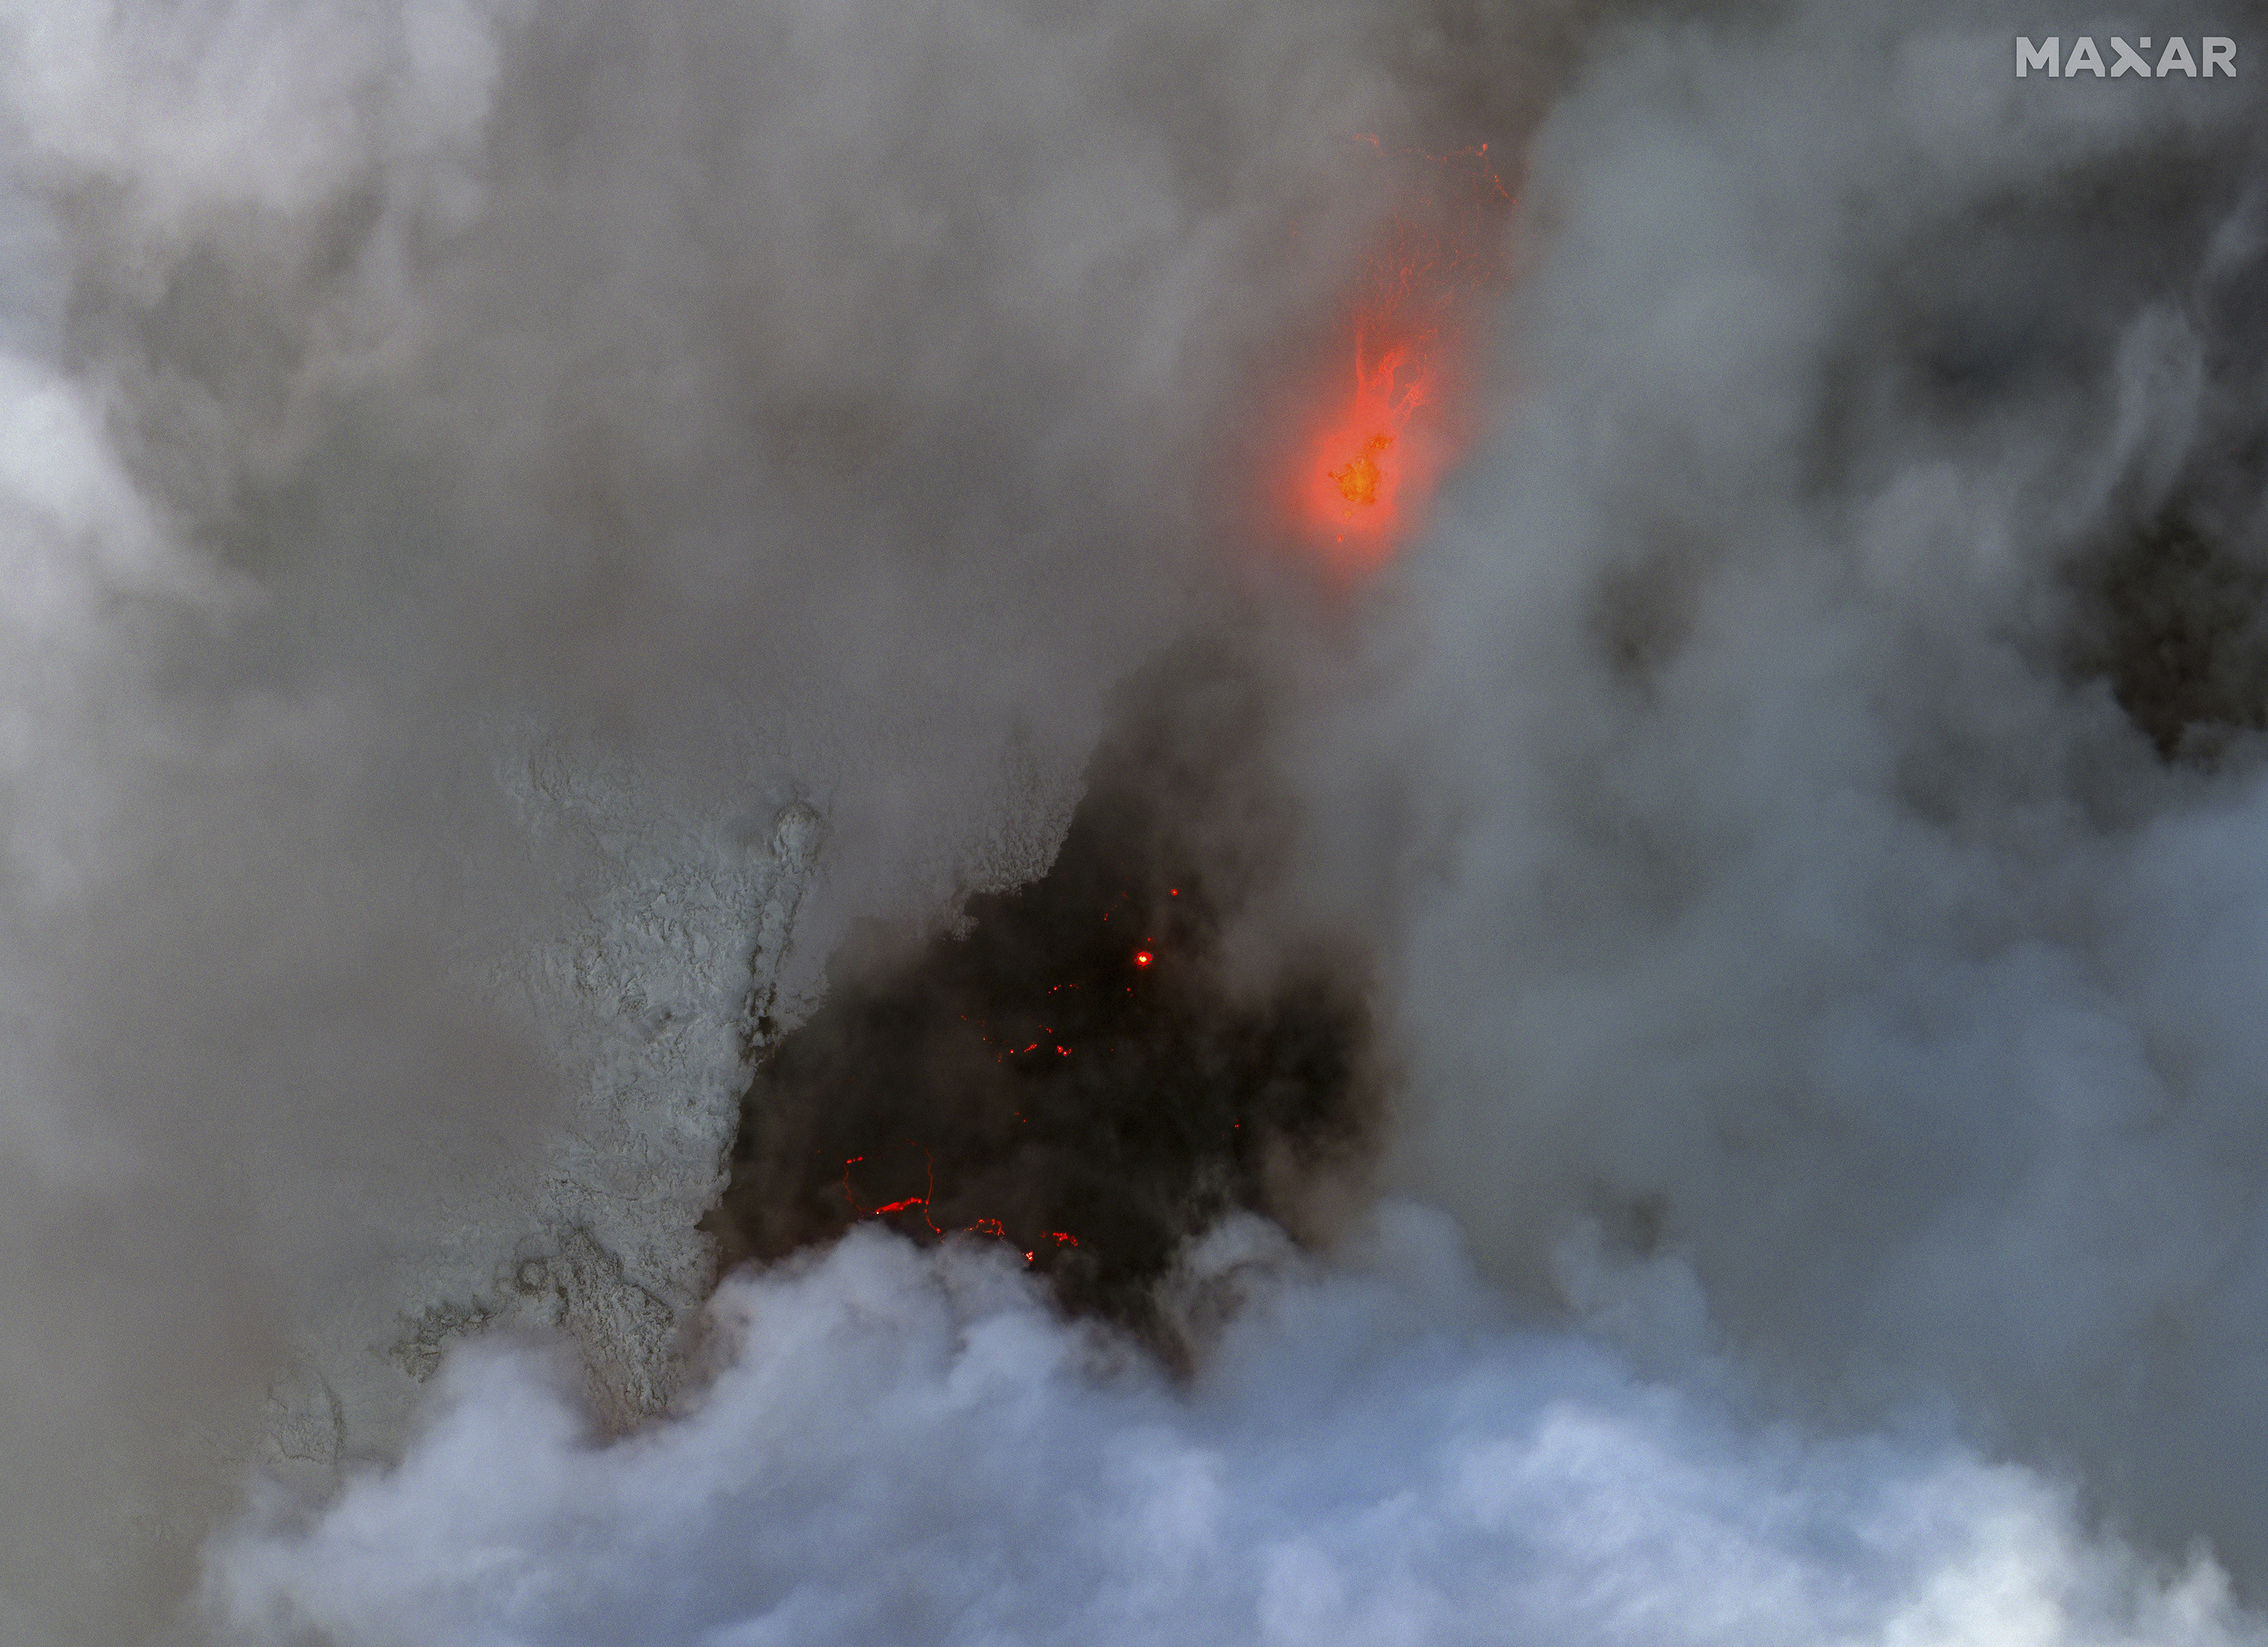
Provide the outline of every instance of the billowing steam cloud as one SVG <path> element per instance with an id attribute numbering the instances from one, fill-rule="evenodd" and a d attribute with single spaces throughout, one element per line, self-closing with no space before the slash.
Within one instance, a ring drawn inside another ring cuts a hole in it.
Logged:
<path id="1" fill-rule="evenodd" d="M 1575 1643 L 2230 1643 L 2258 1639 L 2207 1568 L 2161 1571 L 2075 1537 L 2067 1505 L 2032 1479 L 1936 1444 L 1823 1443 L 1733 1426 L 1712 1407 L 1635 1383 L 1612 1358 L 1580 1342 L 1482 1326 L 1491 1312 L 1436 1221 L 1399 1215 L 1353 1275 L 1306 1276 L 1235 1225 L 1193 1255 L 1189 1287 L 1242 1292 L 1241 1311 L 1195 1391 L 1177 1392 L 1053 1320 L 995 1255 L 914 1254 L 861 1231 L 807 1272 L 729 1285 L 718 1305 L 737 1357 L 696 1413 L 655 1434 L 594 1450 L 533 1360 L 466 1359 L 433 1422 L 397 1474 L 361 1484 L 305 1540 L 247 1537 L 227 1552 L 219 1608 L 248 1640 L 400 1641 L 968 1643 L 1420 1643 L 1540 1639 Z"/>
<path id="2" fill-rule="evenodd" d="M 2198 34 L 2180 7 L 2108 20 L 1939 8 L 1115 7 L 1101 17 L 1007 1 L 46 4 L 8 11 L 0 333 L 5 1061 L 0 1636 L 106 1643 L 168 1628 L 254 1642 L 1351 1639 L 2233 1641 L 2258 1634 L 2216 1586 L 2268 1583 L 2263 1003 L 2268 688 L 2258 82 L 2014 81 L 2013 33 Z M 1210 975 L 1233 1004 L 1324 954 L 1389 1092 L 1378 1174 L 1454 1214 L 1488 1284 L 1464 1276 L 1449 1232 L 1270 1158 L 1143 1225 L 1259 1204 L 1325 1248 L 1296 1261 L 1241 1222 L 1184 1256 L 1150 1306 L 1192 1356 L 1179 1384 L 1103 1327 L 1064 1325 L 999 1248 L 910 1249 L 872 1231 L 719 1291 L 703 1235 L 753 1064 L 882 923 L 882 974 L 976 893 L 1030 881 L 1057 854 L 1116 687 L 1191 634 L 1233 653 L 1263 710 L 1219 782 L 1172 791 L 1241 893 Z M 1348 289 L 1395 202 L 1387 170 L 1346 164 L 1356 133 L 1417 154 L 1490 142 L 1517 194 L 1481 441 L 1395 564 L 1362 588 L 1310 586 L 1265 510 L 1285 405 L 1340 349 Z"/>

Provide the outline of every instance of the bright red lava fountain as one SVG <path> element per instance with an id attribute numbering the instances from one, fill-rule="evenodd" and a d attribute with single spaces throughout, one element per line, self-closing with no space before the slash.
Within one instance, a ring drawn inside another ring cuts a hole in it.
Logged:
<path id="1" fill-rule="evenodd" d="M 1368 563 L 1385 557 L 1420 515 L 1439 473 L 1442 444 L 1438 428 L 1418 415 L 1428 406 L 1428 386 L 1408 343 L 1388 348 L 1373 357 L 1366 337 L 1359 332 L 1354 349 L 1354 392 L 1312 437 L 1303 467 L 1300 511 L 1311 533 L 1350 551 L 1332 558 Z"/>
<path id="2" fill-rule="evenodd" d="M 1478 330 L 1476 302 L 1498 284 L 1502 261 L 1498 248 L 1513 202 L 1493 169 L 1486 146 L 1447 156 L 1389 152 L 1373 136 L 1360 140 L 1389 174 L 1386 183 L 1399 203 L 1367 262 L 1351 319 L 1352 384 L 1315 419 L 1300 452 L 1293 504 L 1302 533 L 1329 566 L 1360 571 L 1379 565 L 1421 526 L 1436 483 L 1471 434 L 1462 356 Z"/>

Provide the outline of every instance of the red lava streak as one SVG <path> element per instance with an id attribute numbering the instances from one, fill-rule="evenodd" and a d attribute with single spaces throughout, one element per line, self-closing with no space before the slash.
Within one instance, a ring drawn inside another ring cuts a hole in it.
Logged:
<path id="1" fill-rule="evenodd" d="M 843 1176 L 843 1190 L 846 1201 L 861 1219 L 871 1219 L 918 1209 L 932 1234 L 940 1238 L 949 1232 L 936 1223 L 931 1210 L 935 1195 L 933 1156 L 923 1148 L 927 1181 L 924 1193 L 868 1209 L 860 1205 L 851 1182 L 851 1168 L 865 1161 L 864 1154 L 845 1158 Z M 1006 1242 L 1012 1239 L 1001 1219 L 983 1217 L 961 1227 L 962 1232 Z M 1080 1245 L 1075 1236 L 1066 1231 L 1047 1232 L 1057 1248 Z M 1028 1249 L 1023 1254 L 1027 1262 L 1036 1262 L 1036 1249 Z"/>

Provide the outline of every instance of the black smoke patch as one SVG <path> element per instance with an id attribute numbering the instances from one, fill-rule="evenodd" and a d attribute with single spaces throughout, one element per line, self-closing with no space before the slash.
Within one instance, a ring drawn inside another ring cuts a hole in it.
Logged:
<path id="1" fill-rule="evenodd" d="M 1343 957 L 1306 952 L 1232 966 L 1225 937 L 1265 870 L 1275 826 L 1257 750 L 1263 712 L 1249 677 L 1234 665 L 1184 651 L 1148 673 L 1092 761 L 1084 798 L 1050 871 L 1020 890 L 970 899 L 959 928 L 893 961 L 837 955 L 824 1005 L 770 1048 L 745 1099 L 728 1187 L 710 1222 L 725 1266 L 782 1257 L 873 1217 L 925 1243 L 959 1235 L 1005 1240 L 1049 1278 L 1064 1305 L 1147 1330 L 1160 1324 L 1150 1294 L 1182 1241 L 1233 1209 L 1290 1217 L 1298 1187 L 1359 1160 L 1376 1117 L 1378 1087 L 1361 978 Z"/>
<path id="2" fill-rule="evenodd" d="M 2097 564 L 2082 591 L 2081 668 L 2102 674 L 2131 722 L 2166 761 L 2213 766 L 2236 736 L 2268 730 L 2268 563 L 2171 511 L 2135 532 Z"/>

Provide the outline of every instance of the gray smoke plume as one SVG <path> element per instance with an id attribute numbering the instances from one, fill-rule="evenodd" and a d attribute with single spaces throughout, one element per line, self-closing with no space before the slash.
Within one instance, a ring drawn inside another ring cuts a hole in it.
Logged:
<path id="1" fill-rule="evenodd" d="M 2260 877 L 2264 799 L 2263 229 L 2257 81 L 2016 80 L 2012 35 L 2191 35 L 2199 19 L 2172 7 L 2122 17 L 1814 8 L 1767 26 L 1638 33 L 1555 108 L 1529 151 L 1526 272 L 1503 317 L 1498 431 L 1452 489 L 1438 533 L 1398 577 L 1364 690 L 1311 739 L 1317 843 L 1295 863 L 1314 918 L 1389 937 L 1382 964 L 1410 1080 L 1391 1179 L 1453 1207 L 1499 1278 L 1611 1320 L 1663 1369 L 1692 1352 L 1697 1297 L 1731 1350 L 1815 1415 L 1853 1423 L 1923 1393 L 1957 1401 L 1984 1444 L 2084 1482 L 2090 1503 L 2172 1550 L 2204 1535 L 2250 1585 L 2268 1576 L 2263 1321 Z"/>
<path id="2" fill-rule="evenodd" d="M 0 363 L 6 1070 L 0 1635 L 106 1644 L 167 1629 L 254 1641 L 1499 1639 L 2220 1641 L 2257 1637 L 2218 1576 L 2264 1581 L 2259 1055 L 2264 651 L 2258 81 L 2014 79 L 2014 35 L 2244 35 L 2249 18 L 1926 6 L 1123 5 L 1099 15 L 1010 0 L 48 4 L 6 13 Z M 1054 859 L 1115 687 L 1190 633 L 1241 636 L 1263 692 L 1266 829 L 1219 842 L 1253 886 L 1223 952 L 1257 976 L 1318 950 L 1361 979 L 1391 1092 L 1378 1178 L 1452 1212 L 1488 1283 L 1435 1224 L 1337 1202 L 1301 1226 L 1344 1250 L 1295 1260 L 1233 1224 L 1157 1294 L 1197 1357 L 1178 1386 L 1103 1329 L 1063 1326 L 997 1251 L 910 1252 L 873 1232 L 721 1290 L 700 1232 L 752 1067 L 863 921 L 909 948 Z M 1475 342 L 1487 413 L 1419 539 L 1361 587 L 1311 588 L 1263 505 L 1279 416 L 1342 348 L 1347 295 L 1398 201 L 1356 138 L 1412 155 L 1490 143 L 1518 197 L 1491 336 Z"/>
<path id="3" fill-rule="evenodd" d="M 1171 4 L 1084 19 L 1000 4 L 529 6 L 422 0 L 394 6 L 40 4 L 7 17 L 6 681 L 9 1352 L 1 1376 L 16 1489 L 0 1518 L 0 1590 L 11 1636 L 116 1642 L 170 1606 L 262 1433 L 279 1466 L 379 1457 L 448 1342 L 487 1320 L 555 1321 L 599 1342 L 595 1393 L 627 1421 L 664 1397 L 666 1335 L 711 1282 L 694 1222 L 716 1187 L 755 994 L 797 1002 L 850 921 L 880 915 L 912 931 L 1044 867 L 1063 830 L 1104 692 L 1226 585 L 1198 531 L 1209 444 L 1255 354 L 1322 325 L 1335 256 L 1379 210 L 1335 175 L 1351 129 L 1391 124 L 1395 99 L 1352 17 L 1314 7 L 1236 21 Z M 1295 221 L 1310 263 L 1286 273 L 1281 250 Z"/>

